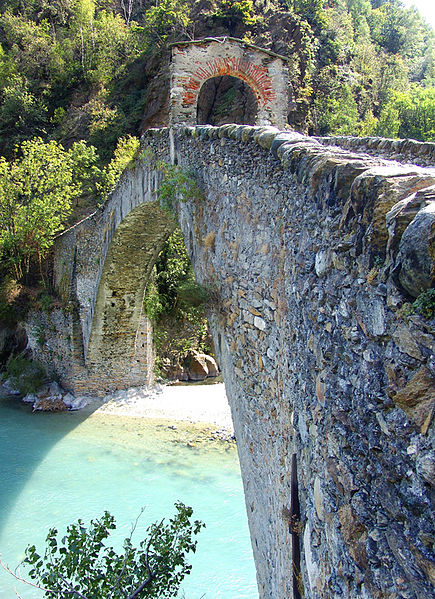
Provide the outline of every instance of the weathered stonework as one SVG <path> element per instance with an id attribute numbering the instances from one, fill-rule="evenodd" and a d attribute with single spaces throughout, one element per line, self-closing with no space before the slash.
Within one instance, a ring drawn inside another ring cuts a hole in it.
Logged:
<path id="1" fill-rule="evenodd" d="M 263 125 L 274 125 L 284 128 L 287 124 L 287 112 L 289 101 L 289 89 L 287 60 L 279 55 L 234 38 L 212 38 L 191 42 L 180 42 L 172 46 L 171 75 L 170 123 L 174 125 L 179 124 L 193 125 L 197 123 L 197 106 L 199 93 L 203 84 L 210 79 L 226 75 L 238 78 L 248 84 L 257 99 L 258 107 L 256 123 Z"/>
<path id="2" fill-rule="evenodd" d="M 414 297 L 408 281 L 420 274 L 426 288 L 434 285 L 434 269 L 427 271 L 427 259 L 434 256 L 433 238 L 415 234 L 432 226 L 435 169 L 402 164 L 333 147 L 295 133 L 283 133 L 274 128 L 228 125 L 219 128 L 204 126 L 149 131 L 143 140 L 148 155 L 193 169 L 205 199 L 178 204 L 178 217 L 198 281 L 212 290 L 208 316 L 233 415 L 261 599 L 289 599 L 296 587 L 308 598 L 425 599 L 434 592 L 434 531 L 431 499 L 434 478 L 435 324 L 408 310 Z M 124 245 L 133 251 L 142 234 L 133 215 L 141 213 L 141 204 L 153 205 L 153 223 L 159 231 L 165 215 L 153 203 L 159 175 L 151 164 L 140 164 L 127 172 L 106 208 L 65 234 L 56 242 L 56 285 L 75 308 L 70 317 L 73 334 L 82 339 L 82 365 L 73 367 L 85 371 L 87 356 L 98 355 L 93 372 L 100 366 L 107 384 L 111 381 L 103 359 L 117 352 L 120 365 L 112 383 L 118 386 L 123 367 L 127 385 L 132 370 L 134 342 L 116 334 L 116 322 L 133 331 L 139 312 L 134 287 L 120 268 L 125 258 Z M 144 262 L 142 288 L 157 248 L 138 255 Z M 132 299 L 111 307 L 119 287 Z M 300 520 L 291 517 L 297 493 L 300 504 Z M 300 565 L 291 561 L 296 549 L 300 549 Z M 407 260 L 414 251 L 419 260 Z M 296 455 L 297 476 L 292 464 Z"/>
<path id="3" fill-rule="evenodd" d="M 434 462 L 432 417 L 435 399 L 434 324 L 400 309 L 409 297 L 395 276 L 400 260 L 400 240 L 391 243 L 385 215 L 399 202 L 419 194 L 419 209 L 432 204 L 435 170 L 408 166 L 328 147 L 306 137 L 266 129 L 238 126 L 182 128 L 175 134 L 175 159 L 186 168 L 194 166 L 206 199 L 202 202 L 180 205 L 180 221 L 198 280 L 214 290 L 215 303 L 210 306 L 209 317 L 232 409 L 241 463 L 261 598 L 283 599 L 293 596 L 291 549 L 295 529 L 301 552 L 302 583 L 305 597 L 423 598 L 433 593 L 433 525 L 430 498 Z M 297 455 L 301 521 L 297 527 L 290 525 L 291 457 Z M 161 148 L 165 132 L 146 138 L 152 148 Z"/>
<path id="4" fill-rule="evenodd" d="M 176 226 L 173 216 L 160 208 L 156 201 L 156 192 L 162 175 L 140 162 L 125 172 L 118 186 L 104 207 L 57 238 L 54 253 L 54 283 L 64 307 L 62 323 L 57 310 L 49 316 L 32 315 L 27 327 L 34 356 L 60 376 L 64 387 L 77 394 L 90 393 L 97 394 L 152 382 L 154 361 L 151 324 L 142 310 L 145 289 L 152 268 L 165 241 Z M 44 331 L 44 343 L 36 343 L 37 331 L 42 327 Z"/>

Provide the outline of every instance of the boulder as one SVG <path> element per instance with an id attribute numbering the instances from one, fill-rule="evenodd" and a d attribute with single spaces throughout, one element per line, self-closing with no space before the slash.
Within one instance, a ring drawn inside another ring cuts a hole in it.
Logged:
<path id="1" fill-rule="evenodd" d="M 218 376 L 219 372 L 219 370 L 216 362 L 214 358 L 208 355 L 203 354 L 204 358 L 205 359 L 208 370 L 208 377 L 214 377 Z"/>
<path id="2" fill-rule="evenodd" d="M 188 371 L 188 376 L 190 380 L 195 381 L 200 381 L 206 379 L 208 375 L 208 366 L 203 354 L 194 354 L 191 358 L 189 362 Z"/>
<path id="3" fill-rule="evenodd" d="M 421 292 L 429 289 L 435 285 L 435 269 L 434 265 L 435 249 L 435 201 L 432 201 L 418 212 L 415 217 L 405 230 L 402 236 L 394 270 L 398 275 L 398 279 L 401 285 L 410 296 L 416 298 Z"/>
<path id="4" fill-rule="evenodd" d="M 218 372 L 218 368 L 215 360 L 210 356 L 205 354 L 194 353 L 191 357 L 189 362 L 188 371 L 189 380 L 198 381 L 204 380 L 208 377 L 212 377 L 217 376 Z"/>
<path id="5" fill-rule="evenodd" d="M 2 384 L 2 386 L 7 393 L 11 395 L 20 395 L 20 392 L 15 386 L 11 379 L 6 379 Z"/>

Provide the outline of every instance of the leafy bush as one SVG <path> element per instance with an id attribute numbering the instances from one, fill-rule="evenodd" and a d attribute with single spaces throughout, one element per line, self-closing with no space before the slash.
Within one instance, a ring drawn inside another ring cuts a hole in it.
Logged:
<path id="1" fill-rule="evenodd" d="M 102 169 L 100 178 L 96 185 L 101 200 L 105 200 L 110 192 L 115 188 L 120 176 L 124 170 L 133 164 L 139 150 L 140 143 L 138 138 L 131 136 L 119 137 L 112 159 L 106 167 Z"/>
<path id="2" fill-rule="evenodd" d="M 72 209 L 72 198 L 81 194 L 83 182 L 83 173 L 78 175 L 75 171 L 76 164 L 81 162 L 86 149 L 80 141 L 81 151 L 77 152 L 77 143 L 68 151 L 55 141 L 44 143 L 40 137 L 22 143 L 19 154 L 11 163 L 0 157 L 0 258 L 13 269 L 17 279 L 22 278 L 23 274 L 29 272 L 30 262 L 36 256 L 40 263 L 53 243 L 54 235 L 61 231 Z"/>
<path id="3" fill-rule="evenodd" d="M 202 199 L 202 193 L 191 170 L 187 170 L 177 165 L 169 165 L 162 162 L 159 166 L 164 176 L 158 191 L 158 197 L 163 206 L 172 212 L 174 211 L 174 201 L 179 200 L 185 202 L 192 199 Z"/>
<path id="4" fill-rule="evenodd" d="M 206 353 L 211 352 L 207 321 L 205 316 L 204 305 L 209 299 L 209 291 L 196 282 L 180 229 L 177 229 L 169 238 L 159 256 L 155 266 L 153 281 L 149 284 L 145 295 L 144 306 L 147 315 L 152 319 L 154 326 L 154 341 L 157 353 L 156 368 L 156 375 L 161 376 L 163 372 L 163 362 L 168 361 L 173 364 L 182 363 L 188 354 L 195 351 Z"/>
<path id="5" fill-rule="evenodd" d="M 408 92 L 392 91 L 389 100 L 384 106 L 381 112 L 378 125 L 376 130 L 376 134 L 392 137 L 407 138 L 411 138 L 423 141 L 435 141 L 435 86 L 424 88 L 420 86 L 413 86 Z"/>
<path id="6" fill-rule="evenodd" d="M 184 578 L 192 570 L 186 559 L 186 555 L 191 552 L 195 552 L 197 543 L 193 538 L 205 525 L 200 521 L 191 522 L 192 508 L 178 501 L 175 505 L 176 513 L 167 525 L 163 520 L 147 527 L 147 535 L 139 544 L 137 548 L 133 546 L 132 539 L 137 523 L 133 526 L 130 536 L 124 540 L 122 552 L 118 554 L 112 547 L 104 543 L 116 527 L 114 518 L 106 511 L 100 519 L 92 520 L 89 526 L 85 527 L 82 521 L 68 526 L 66 534 L 60 542 L 57 537 L 59 532 L 54 528 L 50 529 L 46 539 L 46 547 L 42 556 L 37 552 L 35 546 L 29 546 L 26 550 L 26 557 L 24 563 L 31 567 L 29 575 L 45 593 L 44 597 L 57 597 L 61 599 L 130 599 L 150 597 L 175 597 Z"/>
<path id="7" fill-rule="evenodd" d="M 40 389 L 44 383 L 46 376 L 44 368 L 37 362 L 26 359 L 24 356 L 20 355 L 15 356 L 11 355 L 6 364 L 6 369 L 4 375 L 4 379 L 10 379 L 13 386 L 23 395 L 30 393 L 34 393 Z"/>
<path id="8" fill-rule="evenodd" d="M 217 12 L 213 15 L 215 19 L 227 26 L 232 31 L 238 24 L 251 25 L 255 24 L 257 20 L 254 9 L 253 2 L 252 0 L 219 0 Z"/>
<path id="9" fill-rule="evenodd" d="M 420 294 L 417 298 L 412 305 L 413 309 L 428 319 L 435 318 L 435 289 L 433 288 L 425 291 Z"/>

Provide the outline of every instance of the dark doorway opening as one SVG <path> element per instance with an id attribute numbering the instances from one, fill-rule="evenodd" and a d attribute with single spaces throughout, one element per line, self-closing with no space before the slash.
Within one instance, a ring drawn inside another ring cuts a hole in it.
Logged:
<path id="1" fill-rule="evenodd" d="M 231 76 L 220 76 L 207 80 L 202 87 L 199 94 L 197 108 L 197 124 L 208 124 L 218 126 L 229 123 L 246 124 L 255 124 L 258 106 L 255 96 L 251 89 L 246 83 L 239 79 Z"/>

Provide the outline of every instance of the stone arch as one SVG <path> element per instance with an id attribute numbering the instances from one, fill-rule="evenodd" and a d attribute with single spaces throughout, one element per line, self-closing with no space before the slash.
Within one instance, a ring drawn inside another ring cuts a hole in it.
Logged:
<path id="1" fill-rule="evenodd" d="M 97 376 L 100 389 L 110 390 L 152 383 L 154 360 L 151 323 L 143 310 L 143 302 L 146 286 L 150 279 L 152 269 L 165 242 L 175 227 L 174 218 L 168 212 L 161 209 L 157 202 L 140 204 L 130 212 L 116 228 L 105 258 L 97 293 L 88 345 L 85 360 L 85 364 L 91 380 L 93 376 Z"/>
<path id="2" fill-rule="evenodd" d="M 60 299 L 67 308 L 62 326 L 65 333 L 63 340 L 58 337 L 53 345 L 51 361 L 64 387 L 77 394 L 106 392 L 145 384 L 153 378 L 154 355 L 152 348 L 151 325 L 142 309 L 145 289 L 155 262 L 166 240 L 176 227 L 176 221 L 170 212 L 161 208 L 158 202 L 157 191 L 161 182 L 161 172 L 144 161 L 137 161 L 135 165 L 125 171 L 119 183 L 103 207 L 58 237 L 55 244 L 55 255 L 53 264 L 54 284 Z"/>
<path id="3" fill-rule="evenodd" d="M 246 124 L 254 124 L 258 111 L 258 99 L 250 86 L 241 79 L 227 75 L 223 75 L 206 80 L 201 87 L 198 95 L 197 110 L 197 124 L 208 124 L 218 126 L 229 123 Z"/>
<path id="4" fill-rule="evenodd" d="M 284 57 L 234 38 L 207 38 L 203 40 L 176 43 L 172 47 L 170 120 L 172 125 L 181 124 L 196 125 L 196 115 L 199 93 L 205 82 L 215 77 L 232 76 L 245 82 L 252 90 L 257 100 L 258 110 L 255 124 L 285 127 L 287 122 L 287 109 L 289 101 L 289 90 L 287 61 Z"/>

